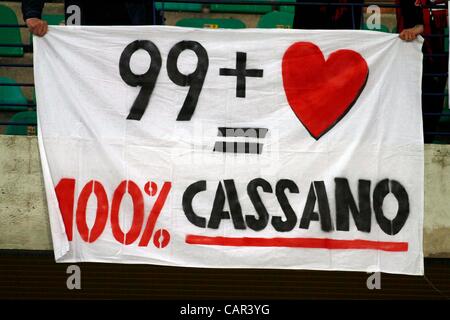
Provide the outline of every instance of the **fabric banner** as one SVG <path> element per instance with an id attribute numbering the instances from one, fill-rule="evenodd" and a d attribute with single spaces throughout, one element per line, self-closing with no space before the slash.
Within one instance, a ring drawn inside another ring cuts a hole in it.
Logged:
<path id="1" fill-rule="evenodd" d="M 423 274 L 423 250 L 422 245 L 424 164 L 421 107 L 422 39 L 409 43 L 401 41 L 397 35 L 370 31 L 246 29 L 242 30 L 216 30 L 153 26 L 131 27 L 51 27 L 46 37 L 34 39 L 34 63 L 38 117 L 38 136 L 56 262 L 84 262 L 139 263 L 192 267 L 310 269 Z"/>

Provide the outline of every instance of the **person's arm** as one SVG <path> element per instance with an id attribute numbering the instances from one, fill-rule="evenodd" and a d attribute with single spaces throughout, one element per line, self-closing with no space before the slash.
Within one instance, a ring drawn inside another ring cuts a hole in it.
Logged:
<path id="1" fill-rule="evenodd" d="M 409 41 L 415 40 L 424 30 L 423 23 L 423 18 L 422 9 L 420 6 L 420 0 L 400 0 L 401 12 L 403 17 L 404 23 L 404 30 L 398 35 L 402 40 Z"/>
<path id="2" fill-rule="evenodd" d="M 30 32 L 38 36 L 44 36 L 48 30 L 48 26 L 47 22 L 41 19 L 42 12 L 45 2 L 44 0 L 22 0 L 22 10 L 23 18 Z"/>

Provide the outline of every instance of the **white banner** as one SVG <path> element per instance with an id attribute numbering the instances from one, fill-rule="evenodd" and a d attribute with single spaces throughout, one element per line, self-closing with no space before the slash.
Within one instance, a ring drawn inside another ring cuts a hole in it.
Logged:
<path id="1" fill-rule="evenodd" d="M 401 41 L 397 35 L 368 31 L 318 31 L 253 29 L 237 30 L 215 30 L 168 27 L 50 27 L 45 38 L 34 38 L 34 63 L 38 116 L 38 133 L 56 262 L 82 262 L 142 263 L 192 267 L 308 269 L 423 274 L 422 224 L 423 220 L 423 144 L 421 111 L 422 39 L 409 43 Z"/>

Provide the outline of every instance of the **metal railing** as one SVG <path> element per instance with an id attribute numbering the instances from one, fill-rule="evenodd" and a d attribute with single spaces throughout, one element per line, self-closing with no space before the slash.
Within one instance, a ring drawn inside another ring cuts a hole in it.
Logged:
<path id="1" fill-rule="evenodd" d="M 192 1 L 186 0 L 163 0 L 158 2 L 162 3 L 161 13 L 164 18 L 164 4 L 173 3 L 179 3 L 202 4 L 205 8 L 213 4 L 252 5 L 269 5 L 275 8 L 282 6 L 322 6 L 351 7 L 352 13 L 353 26 L 355 26 L 354 12 L 355 8 L 361 9 L 368 6 L 376 5 L 381 8 L 389 8 L 394 9 L 399 8 L 399 5 L 391 3 L 365 2 L 366 3 L 347 3 L 307 2 L 294 2 L 262 0 L 249 1 L 237 0 L 196 0 Z M 33 68 L 33 63 L 2 63 L 0 58 L 0 68 Z M 23 48 L 25 51 L 32 52 L 32 43 L 26 44 L 22 43 L 12 44 L 0 43 L 0 47 Z M 5 106 L 9 106 L 26 107 L 30 110 L 36 110 L 36 103 L 0 103 L 0 107 Z M 436 112 L 423 112 L 424 122 L 429 118 L 442 117 L 450 117 L 450 113 Z M 446 136 L 450 137 L 450 123 L 444 131 L 425 131 L 424 135 L 441 136 Z M 432 53 L 424 53 L 424 59 L 431 58 L 443 58 L 448 59 L 448 52 L 434 52 Z M 448 69 L 446 72 L 423 73 L 424 78 L 430 77 L 448 78 Z M 0 83 L 0 86 L 34 87 L 34 83 Z M 30 126 L 36 124 L 8 121 L 0 121 L 0 126 L 10 125 L 17 126 L 21 126 L 25 125 Z M 441 97 L 449 96 L 447 92 L 423 92 L 422 96 Z M 23 24 L 14 25 L 12 24 L 0 24 L 0 33 L 2 28 L 26 28 L 27 26 Z M 424 39 L 443 38 L 449 36 L 445 34 L 423 34 Z M 439 9 L 447 9 L 447 3 L 443 4 L 431 4 L 422 8 Z M 361 14 L 362 19 L 365 16 Z"/>

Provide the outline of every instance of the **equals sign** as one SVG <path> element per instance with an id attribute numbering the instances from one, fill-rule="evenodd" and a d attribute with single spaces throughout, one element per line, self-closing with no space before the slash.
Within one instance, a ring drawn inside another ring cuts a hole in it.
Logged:
<path id="1" fill-rule="evenodd" d="M 219 127 L 218 130 L 218 137 L 225 139 L 220 141 L 216 141 L 213 150 L 214 152 L 233 153 L 260 154 L 262 153 L 263 143 L 261 143 L 259 139 L 264 139 L 268 131 L 268 128 L 241 128 Z M 236 140 L 243 140 L 235 138 L 255 138 L 258 142 L 243 141 L 233 141 Z"/>

